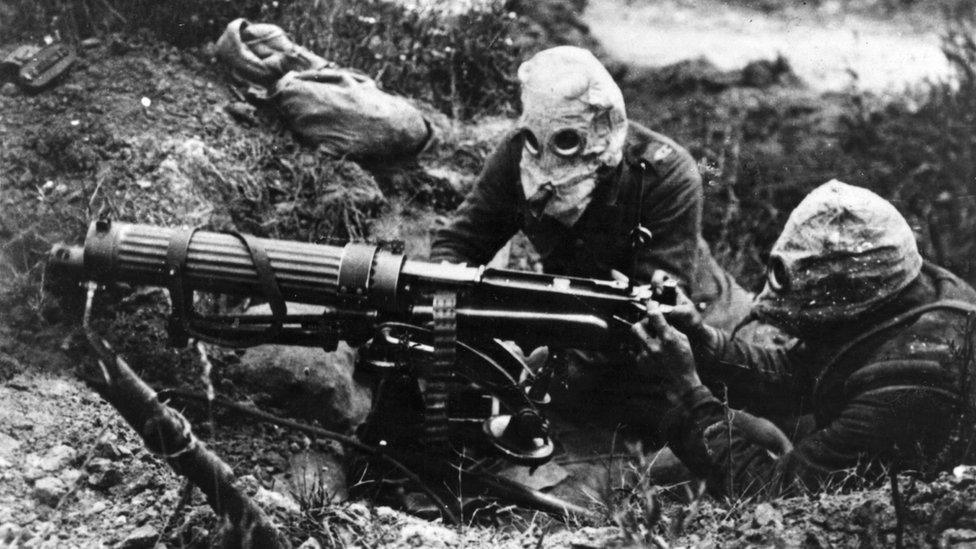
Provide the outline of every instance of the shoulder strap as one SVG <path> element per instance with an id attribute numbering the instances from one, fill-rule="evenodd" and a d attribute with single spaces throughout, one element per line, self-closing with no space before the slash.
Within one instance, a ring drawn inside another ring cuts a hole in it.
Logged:
<path id="1" fill-rule="evenodd" d="M 863 332 L 842 346 L 830 359 L 817 377 L 814 387 L 814 395 L 819 395 L 822 381 L 840 360 L 847 353 L 870 338 L 880 333 L 907 323 L 928 312 L 935 310 L 948 310 L 957 312 L 967 315 L 976 315 L 976 304 L 957 300 L 945 299 L 925 304 L 908 310 L 894 317 Z"/>
<path id="2" fill-rule="evenodd" d="M 636 193 L 636 203 L 635 214 L 629 235 L 632 261 L 638 250 L 649 245 L 653 236 L 651 231 L 643 225 L 644 193 L 645 182 L 644 179 L 648 168 L 646 160 L 639 159 L 635 167 L 637 172 Z M 633 264 L 630 269 L 633 271 Z"/>

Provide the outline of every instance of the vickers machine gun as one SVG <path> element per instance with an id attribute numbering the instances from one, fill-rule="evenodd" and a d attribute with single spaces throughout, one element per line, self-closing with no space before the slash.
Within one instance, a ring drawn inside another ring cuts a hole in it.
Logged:
<path id="1" fill-rule="evenodd" d="M 321 347 L 332 351 L 341 339 L 360 349 L 357 370 L 369 371 L 375 380 L 374 411 L 359 432 L 360 439 L 385 446 L 390 452 L 424 457 L 409 461 L 429 468 L 431 452 L 447 457 L 460 445 L 473 445 L 519 464 L 540 465 L 551 457 L 554 447 L 544 412 L 554 368 L 552 360 L 534 372 L 501 341 L 510 339 L 526 349 L 549 345 L 551 358 L 564 348 L 616 350 L 627 342 L 630 325 L 641 318 L 647 298 L 673 304 L 676 294 L 675 286 L 632 286 L 626 282 L 595 280 L 413 260 L 382 246 L 357 243 L 336 246 L 257 238 L 241 234 L 118 223 L 103 220 L 92 224 L 83 247 L 58 245 L 52 252 L 51 267 L 80 279 L 106 283 L 120 282 L 168 287 L 173 305 L 170 333 L 185 345 L 188 337 L 226 346 L 243 347 L 270 343 Z M 195 290 L 266 298 L 273 314 L 201 316 L 193 308 Z M 324 306 L 322 314 L 287 314 L 288 301 Z M 563 506 L 534 504 L 558 512 Z"/>

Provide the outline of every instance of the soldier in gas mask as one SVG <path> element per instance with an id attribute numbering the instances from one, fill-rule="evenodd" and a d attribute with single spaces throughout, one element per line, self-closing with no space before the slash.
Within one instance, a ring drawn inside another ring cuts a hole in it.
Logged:
<path id="1" fill-rule="evenodd" d="M 696 164 L 687 151 L 668 138 L 627 119 L 621 91 L 604 67 L 590 52 L 565 45 L 539 52 L 518 69 L 523 111 L 516 128 L 505 137 L 487 161 L 472 190 L 449 225 L 435 233 L 430 259 L 479 265 L 488 263 L 499 249 L 521 229 L 540 255 L 546 273 L 608 279 L 614 270 L 641 284 L 648 283 L 655 270 L 665 270 L 681 283 L 714 326 L 729 327 L 747 314 L 749 297 L 715 261 L 701 235 L 702 187 Z"/>
<path id="2" fill-rule="evenodd" d="M 545 273 L 605 279 L 624 275 L 637 284 L 648 284 L 656 271 L 665 271 L 678 281 L 713 325 L 729 329 L 748 314 L 751 297 L 717 264 L 701 234 L 703 190 L 696 164 L 688 152 L 668 138 L 627 119 L 621 91 L 601 63 L 588 50 L 563 45 L 540 52 L 520 66 L 518 76 L 521 86 L 522 113 L 516 126 L 492 152 L 474 186 L 451 223 L 434 235 L 430 259 L 484 265 L 521 229 L 539 254 Z M 611 356 L 568 351 L 563 354 L 567 383 L 556 383 L 554 402 L 587 419 L 602 414 L 611 425 L 654 402 L 665 404 L 663 397 L 653 396 L 655 380 L 638 377 L 634 368 L 620 367 L 633 363 L 630 355 Z"/>
<path id="3" fill-rule="evenodd" d="M 672 449 L 690 469 L 709 481 L 712 491 L 732 496 L 790 493 L 800 489 L 815 489 L 849 467 L 880 464 L 901 469 L 933 471 L 976 460 L 974 409 L 976 291 L 953 274 L 921 259 L 911 227 L 891 204 L 867 190 L 832 180 L 810 193 L 792 213 L 771 252 L 767 285 L 756 301 L 754 315 L 777 326 L 798 338 L 795 346 L 777 349 L 761 348 L 731 339 L 725 331 L 704 325 L 693 304 L 685 300 L 671 312 L 650 303 L 648 319 L 633 328 L 650 359 L 639 363 L 669 379 L 674 405 L 664 428 Z M 746 404 L 752 414 L 798 418 L 780 428 L 765 419 L 729 408 L 701 382 L 730 381 L 729 396 Z"/>

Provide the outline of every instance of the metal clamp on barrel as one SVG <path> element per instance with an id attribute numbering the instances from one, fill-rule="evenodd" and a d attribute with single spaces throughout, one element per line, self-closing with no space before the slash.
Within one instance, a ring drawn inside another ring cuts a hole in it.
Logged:
<path id="1" fill-rule="evenodd" d="M 338 279 L 338 294 L 342 297 L 359 301 L 367 300 L 372 268 L 377 251 L 377 246 L 358 243 L 350 243 L 345 246 L 339 266 Z"/>
<path id="2" fill-rule="evenodd" d="M 385 311 L 395 311 L 399 308 L 398 295 L 400 273 L 406 258 L 401 254 L 392 252 L 374 245 L 358 243 L 349 243 L 344 247 L 339 266 L 337 281 L 337 292 L 340 297 L 361 304 L 365 303 Z"/>
<path id="3" fill-rule="evenodd" d="M 208 319 L 194 315 L 192 298 L 193 293 L 192 289 L 188 291 L 184 286 L 186 264 L 192 239 L 198 229 L 194 228 L 179 231 L 171 238 L 167 249 L 168 287 L 172 303 L 172 311 L 169 328 L 171 343 L 178 346 L 185 346 L 190 336 L 224 346 L 235 347 L 247 347 L 273 341 L 281 332 L 287 313 L 287 306 L 272 269 L 266 252 L 260 240 L 252 236 L 230 231 L 226 232 L 240 240 L 249 254 L 259 283 L 272 311 L 271 323 L 267 328 L 257 333 L 240 328 L 232 328 L 237 337 L 227 337 L 221 334 L 207 333 L 201 329 L 201 323 Z"/>

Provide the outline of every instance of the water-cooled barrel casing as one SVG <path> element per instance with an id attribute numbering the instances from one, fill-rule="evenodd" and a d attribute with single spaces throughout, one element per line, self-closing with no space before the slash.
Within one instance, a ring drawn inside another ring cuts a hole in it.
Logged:
<path id="1" fill-rule="evenodd" d="M 55 246 L 48 267 L 77 279 L 162 286 L 180 291 L 201 291 L 254 296 L 268 294 L 268 281 L 258 275 L 257 256 L 267 256 L 267 268 L 285 300 L 329 307 L 333 310 L 372 312 L 378 320 L 428 325 L 433 321 L 432 297 L 439 292 L 454 292 L 457 296 L 457 335 L 469 341 L 495 338 L 513 340 L 531 347 L 542 345 L 596 349 L 617 346 L 632 324 L 643 316 L 643 302 L 652 296 L 648 287 L 633 287 L 624 282 L 578 278 L 413 260 L 374 245 L 359 243 L 338 246 L 249 237 L 230 233 L 100 221 L 92 225 L 83 247 Z M 246 241 L 265 252 L 254 255 Z"/>
<path id="2" fill-rule="evenodd" d="M 119 281 L 151 285 L 168 286 L 172 281 L 173 267 L 171 258 L 173 243 L 187 240 L 181 272 L 185 286 L 197 290 L 260 296 L 263 290 L 251 252 L 242 238 L 233 234 L 101 221 L 92 225 L 86 238 L 83 259 L 83 277 L 104 283 Z M 270 268 L 285 300 L 322 305 L 333 305 L 340 301 L 350 301 L 381 310 L 394 311 L 400 308 L 398 289 L 404 257 L 371 245 L 354 243 L 338 246 L 269 239 L 255 239 L 265 250 Z M 74 254 L 70 249 L 62 254 Z"/>

